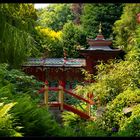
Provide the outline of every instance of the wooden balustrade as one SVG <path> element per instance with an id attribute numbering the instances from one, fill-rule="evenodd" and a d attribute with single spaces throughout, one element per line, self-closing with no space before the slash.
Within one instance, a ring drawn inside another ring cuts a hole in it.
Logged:
<path id="1" fill-rule="evenodd" d="M 66 107 L 66 104 L 64 102 L 64 92 L 78 99 L 87 103 L 86 114 L 89 116 L 91 116 L 91 105 L 95 104 L 94 103 L 92 99 L 91 100 L 91 96 L 92 98 L 94 97 L 90 95 L 92 94 L 88 94 L 88 99 L 86 99 L 76 94 L 71 91 L 65 89 L 62 84 L 57 87 L 48 87 L 48 84 L 45 84 L 45 87 L 40 91 L 44 91 L 44 103 L 48 108 L 49 102 L 49 95 L 48 95 L 49 93 L 47 92 L 52 91 L 58 91 L 58 103 L 60 106 L 60 110 L 63 111 L 64 109 L 64 104 Z M 77 113 L 79 112 L 77 109 Z"/>
<path id="2" fill-rule="evenodd" d="M 64 93 L 63 88 L 60 84 L 59 86 L 59 90 L 60 88 L 59 93 L 59 100 L 60 106 L 60 110 L 63 111 L 64 98 Z"/>
<path id="3" fill-rule="evenodd" d="M 48 86 L 46 84 L 45 86 L 44 99 L 44 103 L 47 107 L 48 105 Z"/>

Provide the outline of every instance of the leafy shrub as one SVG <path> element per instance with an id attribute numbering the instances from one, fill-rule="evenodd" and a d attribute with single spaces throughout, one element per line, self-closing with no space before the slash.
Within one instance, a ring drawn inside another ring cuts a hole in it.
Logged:
<path id="1" fill-rule="evenodd" d="M 102 129 L 99 124 L 98 121 L 89 121 L 84 124 L 86 125 L 81 128 L 85 130 L 84 131 L 85 136 L 101 137 L 108 136 L 108 132 L 107 131 Z"/>
<path id="2" fill-rule="evenodd" d="M 120 130 L 117 135 L 122 136 L 136 137 L 134 136 L 139 137 L 140 135 L 140 104 L 137 105 L 133 108 L 132 115 L 128 118 L 125 120 L 120 129 Z"/>
<path id="3" fill-rule="evenodd" d="M 67 57 L 79 57 L 79 54 L 77 49 L 81 48 L 82 47 L 87 47 L 86 38 L 85 33 L 81 26 L 78 26 L 71 22 L 69 22 L 65 24 L 62 31 L 62 44 L 65 49 L 67 53 Z"/>
<path id="4" fill-rule="evenodd" d="M 65 127 L 69 127 L 68 126 L 72 129 L 74 130 L 75 134 L 74 133 L 71 133 L 75 135 L 72 136 L 107 136 L 107 132 L 100 127 L 101 126 L 97 124 L 99 124 L 97 120 L 97 122 L 95 121 L 91 121 L 82 119 L 77 115 L 71 112 L 70 112 L 67 111 L 63 112 L 62 116 L 63 120 L 63 124 Z"/>
<path id="5" fill-rule="evenodd" d="M 22 136 L 22 134 L 18 132 L 20 128 L 19 126 L 15 126 L 16 122 L 15 124 L 15 119 L 14 119 L 12 114 L 9 114 L 9 112 L 11 109 L 16 103 L 12 103 L 6 104 L 0 103 L 0 136 Z"/>
<path id="6" fill-rule="evenodd" d="M 43 56 L 44 55 L 43 57 L 62 57 L 63 55 L 63 50 L 62 46 L 61 37 L 62 32 L 60 31 L 57 32 L 49 28 L 45 27 L 37 26 L 36 28 L 38 39 L 39 37 L 38 42 L 40 42 L 40 47 L 41 45 L 40 50 L 43 54 L 44 52 Z"/>
<path id="7" fill-rule="evenodd" d="M 132 61 L 134 62 L 128 61 L 120 61 L 119 63 L 109 64 L 107 64 L 107 66 L 105 69 L 99 70 L 99 74 L 97 77 L 97 84 L 95 84 L 94 89 L 96 93 L 97 94 L 98 94 L 100 99 L 102 103 L 107 103 L 112 100 L 120 93 L 124 91 L 129 87 L 135 88 L 139 86 L 140 73 L 140 65 L 139 61 Z"/>
<path id="8" fill-rule="evenodd" d="M 14 115 L 14 116 L 23 127 L 20 131 L 24 133 L 24 136 L 58 136 L 59 134 L 59 127 L 57 123 L 55 121 L 50 115 L 50 114 L 47 109 L 48 108 L 39 108 L 36 103 L 32 99 L 29 95 L 23 95 L 25 94 L 18 96 L 16 99 L 17 103 L 11 111 Z"/>
<path id="9" fill-rule="evenodd" d="M 32 77 L 33 76 L 28 76 L 18 70 L 12 69 L 14 70 L 8 70 L 8 65 L 2 64 L 4 65 L 0 65 L 0 76 L 3 80 L 0 81 L 0 86 L 1 84 L 0 91 L 0 101 L 5 103 L 16 102 L 18 103 L 12 108 L 11 108 L 10 112 L 13 116 L 14 121 L 15 119 L 14 128 L 15 128 L 19 126 L 19 125 L 23 127 L 19 131 L 25 136 L 61 136 L 70 135 L 70 133 L 67 128 L 60 129 L 59 125 L 58 125 L 48 111 L 47 108 L 39 108 L 38 106 L 39 100 L 38 89 L 44 84 L 41 82 L 39 82 Z M 5 130 L 1 131 L 1 135 L 5 136 L 12 135 L 12 136 L 15 134 L 7 134 L 9 130 L 5 134 Z M 8 119 L 7 120 L 7 130 L 9 126 L 10 130 L 12 127 Z"/>
<path id="10" fill-rule="evenodd" d="M 10 96 L 10 93 L 12 97 L 12 94 L 21 94 L 25 93 L 30 95 L 31 97 L 37 101 L 41 100 L 40 99 L 38 95 L 38 90 L 45 84 L 42 82 L 40 82 L 36 80 L 34 76 L 28 76 L 23 72 L 19 70 L 15 69 L 9 70 L 9 66 L 6 64 L 0 64 L 0 87 L 2 87 L 1 91 L 2 90 L 5 90 L 5 91 L 4 95 L 5 94 L 9 93 Z M 4 86 L 8 86 L 7 87 L 4 88 Z M 2 92 L 0 96 L 2 96 Z M 6 88 L 7 88 L 7 92 L 6 89 Z"/>
<path id="11" fill-rule="evenodd" d="M 43 83 L 36 80 L 34 76 L 27 76 L 25 73 L 15 69 L 13 69 L 9 71 L 8 72 L 5 76 L 4 79 L 15 85 L 15 91 L 18 92 L 22 92 L 27 93 L 31 95 L 32 95 L 32 93 L 35 95 L 43 84 Z"/>
<path id="12" fill-rule="evenodd" d="M 12 98 L 13 94 L 12 96 L 12 91 L 14 90 L 14 86 L 11 84 L 7 84 L 9 85 L 4 86 L 1 88 L 0 89 L 0 97 L 2 98 L 6 97 L 7 98 Z"/>
<path id="13" fill-rule="evenodd" d="M 115 128 L 117 132 L 118 131 L 121 131 L 120 135 L 122 132 L 121 130 L 126 126 L 124 125 L 128 125 L 128 121 L 129 123 L 133 123 L 130 118 L 132 118 L 131 113 L 125 113 L 124 108 L 128 108 L 129 107 L 134 108 L 132 107 L 140 103 L 140 90 L 138 89 L 133 90 L 133 89 L 130 88 L 128 89 L 122 93 L 121 93 L 111 102 L 107 105 L 106 110 L 106 111 L 100 119 L 99 118 L 100 122 L 99 123 L 102 129 L 107 131 L 110 132 L 110 135 L 114 135 L 113 130 L 111 129 Z"/>
<path id="14" fill-rule="evenodd" d="M 101 64 L 97 66 L 98 70 L 98 74 L 96 76 L 95 82 L 87 85 L 82 88 L 78 89 L 77 92 L 83 92 L 83 91 L 87 93 L 94 93 L 95 97 L 95 99 L 99 99 L 101 105 L 105 105 L 114 99 L 115 99 L 115 97 L 124 91 L 129 87 L 131 87 L 134 89 L 138 87 L 140 87 L 140 62 L 136 60 L 137 61 L 121 61 L 116 63 L 116 61 L 110 61 L 110 63 L 106 64 L 101 63 Z"/>
<path id="15" fill-rule="evenodd" d="M 79 117 L 81 116 L 77 116 L 79 115 L 72 113 L 74 112 L 64 111 L 62 114 L 62 118 L 64 127 L 67 128 L 68 127 L 74 131 L 75 133 L 72 132 L 71 135 L 71 137 L 73 133 L 73 136 L 84 136 L 86 132 L 84 130 L 86 120 L 81 118 Z"/>
<path id="16" fill-rule="evenodd" d="M 97 131 L 102 134 L 102 132 L 107 136 L 133 136 L 140 135 L 139 134 L 138 130 L 135 134 L 129 133 L 130 129 L 126 129 L 126 126 L 129 127 L 127 124 L 132 124 L 131 129 L 134 128 L 133 122 L 135 122 L 135 120 L 131 119 L 131 112 L 127 114 L 124 113 L 124 108 L 127 108 L 139 104 L 140 100 L 140 89 L 139 91 L 140 83 L 140 65 L 139 61 L 133 59 L 133 61 L 130 60 L 120 61 L 109 61 L 112 62 L 104 65 L 102 62 L 101 64 L 97 66 L 98 70 L 98 74 L 94 77 L 96 82 L 83 86 L 76 91 L 79 93 L 94 93 L 95 97 L 94 98 L 95 101 L 99 100 L 101 102 L 96 102 L 98 106 L 97 105 L 97 110 L 99 106 L 103 106 L 107 109 L 105 111 L 102 115 L 102 117 L 98 117 L 96 118 L 97 128 L 101 131 Z M 96 132 L 96 128 L 94 128 L 95 132 L 89 131 L 90 135 L 97 135 L 95 134 Z M 129 123 L 126 121 L 130 119 Z M 138 119 L 139 121 L 139 116 L 136 120 Z M 125 126 L 123 125 L 126 124 Z M 94 127 L 94 123 L 93 126 Z"/>
<path id="17" fill-rule="evenodd" d="M 69 126 L 74 127 L 77 123 L 81 121 L 81 119 L 78 115 L 73 113 L 74 112 L 64 111 L 62 114 L 63 125 L 65 126 Z"/>

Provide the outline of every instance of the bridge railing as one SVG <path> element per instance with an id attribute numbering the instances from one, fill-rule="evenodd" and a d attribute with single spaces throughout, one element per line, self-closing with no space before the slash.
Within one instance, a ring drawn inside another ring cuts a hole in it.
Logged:
<path id="1" fill-rule="evenodd" d="M 67 94 L 85 103 L 86 103 L 86 114 L 89 116 L 91 116 L 91 106 L 95 104 L 93 100 L 93 94 L 89 93 L 87 96 L 87 99 L 84 98 L 78 95 L 72 91 L 70 90 L 65 89 L 63 85 L 65 84 L 61 81 L 60 80 L 59 85 L 58 87 L 49 87 L 48 84 L 49 86 L 48 82 L 45 82 L 45 85 L 41 92 L 44 93 L 44 103 L 48 108 L 49 104 L 49 91 L 54 91 L 56 92 L 57 90 L 58 96 L 58 104 L 60 104 L 60 110 L 63 111 L 64 109 L 64 104 L 66 103 L 64 99 L 64 94 Z"/>

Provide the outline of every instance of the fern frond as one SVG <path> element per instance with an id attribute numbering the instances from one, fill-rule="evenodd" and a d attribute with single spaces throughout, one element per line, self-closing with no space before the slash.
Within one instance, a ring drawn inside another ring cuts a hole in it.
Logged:
<path id="1" fill-rule="evenodd" d="M 0 117 L 1 117 L 5 116 L 8 112 L 16 103 L 16 102 L 12 103 L 9 103 L 3 106 L 0 110 Z"/>

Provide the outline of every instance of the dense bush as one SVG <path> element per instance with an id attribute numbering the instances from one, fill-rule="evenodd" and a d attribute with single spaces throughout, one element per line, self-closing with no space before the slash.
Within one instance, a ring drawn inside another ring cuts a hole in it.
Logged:
<path id="1" fill-rule="evenodd" d="M 131 113 L 133 113 L 133 108 L 134 107 L 139 104 L 140 100 L 140 91 L 139 89 L 135 89 L 135 90 L 130 88 L 121 93 L 111 102 L 106 106 L 106 110 L 105 112 L 99 120 L 100 120 L 99 122 L 101 129 L 105 130 L 109 132 L 110 132 L 111 135 L 114 128 L 116 131 L 120 131 L 122 134 L 122 130 L 124 130 L 124 126 L 127 125 L 128 125 L 129 121 L 131 124 L 130 119 L 132 116 L 131 117 Z M 130 107 L 132 110 L 128 111 L 128 112 L 124 110 L 128 110 Z M 139 114 L 136 114 L 136 118 L 137 116 Z"/>
<path id="2" fill-rule="evenodd" d="M 20 136 L 20 132 L 24 136 L 66 136 L 66 135 L 70 136 L 73 131 L 69 132 L 68 133 L 69 129 L 66 127 L 61 129 L 59 125 L 55 120 L 53 116 L 50 115 L 50 113 L 46 107 L 39 107 L 39 103 L 40 99 L 39 97 L 38 90 L 42 84 L 34 79 L 32 76 L 28 76 L 18 70 L 8 70 L 8 66 L 6 64 L 0 65 L 0 80 L 1 78 L 0 85 L 0 94 L 1 102 L 7 103 L 8 104 L 12 102 L 16 102 L 15 107 L 11 108 L 10 113 L 13 117 L 12 120 L 15 120 L 14 126 L 12 129 L 12 124 L 11 119 L 12 118 L 8 117 L 4 120 L 0 120 L 8 124 L 3 123 L 3 127 L 5 124 L 5 130 L 4 128 L 2 132 L 1 130 L 1 136 Z M 20 130 L 17 130 L 18 126 L 22 126 Z M 34 83 L 32 86 L 32 82 Z"/>
<path id="3" fill-rule="evenodd" d="M 39 53 L 35 45 L 34 39 L 32 34 L 35 30 L 34 28 L 35 22 L 34 24 L 36 17 L 36 13 L 33 4 L 18 4 L 20 3 L 12 4 L 5 3 L 0 5 L 0 21 L 1 19 L 0 28 L 1 32 L 0 33 L 0 63 L 7 63 L 13 68 L 19 68 L 24 61 L 30 56 L 35 56 Z"/>
<path id="4" fill-rule="evenodd" d="M 71 11 L 71 4 L 62 3 L 60 4 L 51 4 L 44 8 L 37 10 L 38 17 L 39 17 L 37 21 L 37 24 L 43 26 L 43 27 L 47 27 L 55 31 L 58 31 L 62 29 L 66 22 L 67 23 L 68 21 L 72 21 L 74 18 L 74 16 Z"/>
<path id="5" fill-rule="evenodd" d="M 30 95 L 32 98 L 37 99 L 38 95 L 38 91 L 41 87 L 42 86 L 45 84 L 42 82 L 37 81 L 34 76 L 27 76 L 24 72 L 14 69 L 11 70 L 7 64 L 1 64 L 0 67 L 0 87 L 4 88 L 4 86 L 9 86 L 7 85 L 12 86 L 12 85 L 15 87 L 9 88 L 6 89 L 11 89 L 11 95 L 14 94 L 21 94 L 25 93 Z"/>
<path id="6" fill-rule="evenodd" d="M 63 57 L 63 51 L 61 37 L 62 32 L 60 31 L 57 32 L 49 28 L 45 27 L 37 26 L 36 29 L 37 34 L 36 36 L 36 40 L 40 45 L 39 49 L 41 53 L 44 53 L 44 56 L 42 55 L 44 57 Z"/>
<path id="7" fill-rule="evenodd" d="M 130 51 L 130 50 L 135 48 L 137 47 L 136 42 L 136 31 L 139 26 L 136 20 L 136 16 L 140 11 L 140 4 L 138 3 L 131 3 L 133 4 L 128 3 L 124 5 L 123 12 L 120 18 L 120 20 L 118 20 L 114 23 L 113 32 L 116 34 L 114 42 L 116 46 L 120 47 L 118 48 L 122 48 L 126 51 Z"/>
<path id="8" fill-rule="evenodd" d="M 0 136 L 4 136 L 8 137 L 9 136 L 13 136 L 11 137 L 16 136 L 16 137 L 18 136 L 22 136 L 22 134 L 18 132 L 20 130 L 20 126 L 16 126 L 16 121 L 13 116 L 14 115 L 8 112 L 12 109 L 11 108 L 17 103 L 11 103 L 5 104 L 1 102 L 0 105 Z"/>
<path id="9" fill-rule="evenodd" d="M 74 112 L 64 111 L 62 114 L 63 123 L 64 127 L 68 127 L 72 129 L 75 133 L 74 137 L 75 136 L 81 136 L 85 135 L 84 129 L 83 129 L 85 125 L 86 120 L 81 118 L 79 117 L 81 116 L 77 116 L 79 115 L 72 113 Z M 74 136 L 72 134 L 69 136 Z"/>
<path id="10" fill-rule="evenodd" d="M 81 18 L 81 24 L 86 32 L 87 37 L 94 38 L 95 38 L 98 32 L 100 21 L 102 24 L 102 32 L 106 39 L 112 36 L 112 27 L 115 21 L 119 19 L 122 13 L 123 5 L 122 3 L 94 3 L 88 4 L 90 3 L 84 3 L 83 5 L 83 9 L 82 14 L 80 18 Z"/>
<path id="11" fill-rule="evenodd" d="M 85 87 L 85 88 L 78 89 L 78 92 L 82 92 L 83 90 L 87 92 L 92 92 L 97 96 L 94 98 L 99 98 L 102 105 L 104 105 L 116 98 L 116 96 L 123 92 L 124 91 L 129 87 L 136 88 L 140 86 L 139 80 L 140 78 L 140 62 L 136 60 L 137 61 L 121 61 L 117 63 L 112 62 L 108 64 L 103 65 L 103 64 L 98 65 L 98 73 L 95 80 L 96 82 L 97 83 L 92 83 L 86 86 Z"/>
<path id="12" fill-rule="evenodd" d="M 121 127 L 120 130 L 117 135 L 122 136 L 126 136 L 135 137 L 133 136 L 139 137 L 140 135 L 140 104 L 136 105 L 133 109 L 131 116 L 128 118 L 123 122 Z"/>
<path id="13" fill-rule="evenodd" d="M 78 49 L 80 49 L 80 47 L 85 48 L 83 47 L 87 47 L 86 38 L 85 33 L 82 27 L 74 24 L 75 23 L 69 22 L 65 24 L 62 31 L 62 44 L 65 49 L 67 52 L 67 57 L 79 57 L 79 54 Z"/>
<path id="14" fill-rule="evenodd" d="M 124 112 L 125 107 L 127 109 L 132 108 L 138 105 L 139 105 L 140 99 L 140 89 L 139 91 L 140 85 L 140 62 L 136 60 L 132 59 L 131 59 L 127 56 L 126 60 L 124 61 L 110 61 L 110 63 L 106 64 L 101 63 L 101 64 L 97 66 L 98 70 L 98 74 L 94 77 L 96 82 L 82 87 L 77 89 L 78 94 L 79 93 L 83 93 L 84 94 L 90 92 L 94 94 L 95 95 L 94 99 L 97 105 L 97 109 L 102 106 L 105 108 L 105 112 L 102 112 L 102 116 L 100 117 L 96 116 L 96 118 L 95 125 L 91 123 L 88 124 L 88 126 L 92 127 L 93 125 L 94 129 L 88 132 L 90 133 L 86 135 L 97 135 L 101 132 L 100 136 L 101 135 L 112 136 L 139 136 L 139 131 L 137 131 L 133 133 L 134 124 L 138 122 L 137 126 L 139 126 L 139 115 L 133 112 L 135 109 L 127 113 Z M 132 133 L 128 133 L 131 129 Z M 101 131 L 96 131 L 96 130 L 100 130 Z M 99 100 L 100 102 L 97 101 Z M 130 128 L 129 126 L 130 123 Z"/>
<path id="15" fill-rule="evenodd" d="M 14 108 L 10 111 L 14 114 L 14 116 L 23 127 L 21 130 L 22 133 L 24 133 L 24 136 L 58 136 L 59 134 L 59 126 L 56 122 L 51 116 L 47 109 L 48 108 L 39 108 L 36 103 L 32 100 L 30 96 L 26 95 L 21 95 L 16 98 L 17 103 Z"/>

